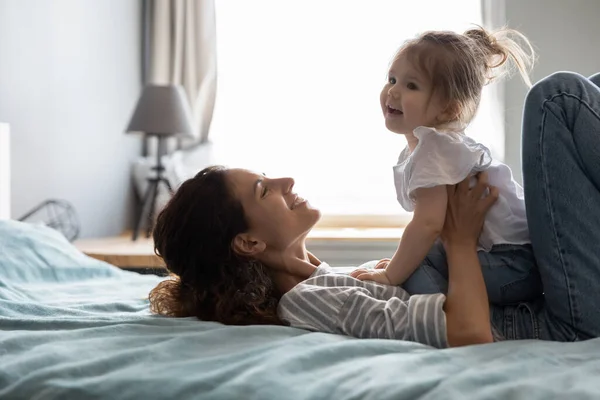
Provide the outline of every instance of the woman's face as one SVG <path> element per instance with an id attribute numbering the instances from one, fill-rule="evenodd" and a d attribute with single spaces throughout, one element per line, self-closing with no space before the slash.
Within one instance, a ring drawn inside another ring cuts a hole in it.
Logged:
<path id="1" fill-rule="evenodd" d="M 232 169 L 227 172 L 228 182 L 234 193 L 241 203 L 249 226 L 249 232 L 255 239 L 263 242 L 266 246 L 276 250 L 282 250 L 305 238 L 308 233 L 320 218 L 320 211 L 311 207 L 308 202 L 293 192 L 294 180 L 290 178 L 280 178 L 274 179 L 242 169 Z"/>

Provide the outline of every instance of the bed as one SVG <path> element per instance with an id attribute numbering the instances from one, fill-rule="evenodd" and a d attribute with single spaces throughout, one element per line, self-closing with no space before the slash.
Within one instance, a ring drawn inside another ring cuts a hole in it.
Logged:
<path id="1" fill-rule="evenodd" d="M 189 319 L 173 319 L 151 315 L 148 310 L 147 293 L 162 278 L 125 271 L 83 255 L 57 232 L 47 227 L 12 221 L 0 221 L 0 398 L 5 399 L 393 399 L 502 399 L 600 398 L 600 340 L 566 344 L 534 341 L 508 342 L 454 349 L 437 350 L 415 343 L 386 340 L 363 340 L 278 326 L 235 327 Z"/>

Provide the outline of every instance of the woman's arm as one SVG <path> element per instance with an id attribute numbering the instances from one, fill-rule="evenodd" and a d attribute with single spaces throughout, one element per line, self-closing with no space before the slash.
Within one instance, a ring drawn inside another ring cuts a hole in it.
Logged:
<path id="1" fill-rule="evenodd" d="M 477 243 L 487 212 L 497 199 L 499 191 L 487 184 L 487 173 L 482 173 L 477 178 L 477 184 L 469 190 L 469 178 L 457 185 L 448 187 L 448 204 L 445 223 L 441 235 L 444 247 L 446 251 L 449 271 L 449 284 L 447 297 L 444 306 L 446 317 L 448 342 L 451 347 L 482 343 L 488 343 L 493 341 L 490 322 L 488 297 L 477 253 Z M 490 191 L 486 197 L 481 198 L 489 187 Z"/>
<path id="2" fill-rule="evenodd" d="M 361 280 L 371 280 L 390 285 L 400 285 L 416 270 L 427 254 L 440 234 L 444 224 L 447 205 L 447 191 L 446 186 L 437 186 L 430 188 L 423 188 L 415 190 L 416 204 L 413 219 L 406 227 L 398 248 L 386 268 L 363 272 L 357 271 L 352 276 Z"/>

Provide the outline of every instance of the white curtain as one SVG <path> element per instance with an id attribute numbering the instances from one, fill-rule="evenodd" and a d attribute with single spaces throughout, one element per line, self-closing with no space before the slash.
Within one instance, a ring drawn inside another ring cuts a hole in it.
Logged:
<path id="1" fill-rule="evenodd" d="M 178 147 L 188 148 L 207 142 L 215 103 L 217 78 L 216 73 L 216 41 L 215 8 L 214 0 L 148 0 L 145 18 L 146 44 L 146 83 L 159 84 L 176 84 L 184 86 L 193 114 L 194 122 L 200 134 L 197 141 L 184 140 Z"/>
<path id="2" fill-rule="evenodd" d="M 142 71 L 144 84 L 177 84 L 183 87 L 187 95 L 191 108 L 195 126 L 199 133 L 199 139 L 192 140 L 184 139 L 168 139 L 167 144 L 168 153 L 161 156 L 165 169 L 164 175 L 175 189 L 184 178 L 180 171 L 182 152 L 174 149 L 210 148 L 210 146 L 198 146 L 208 142 L 209 131 L 212 120 L 216 95 L 217 73 L 215 8 L 214 0 L 143 0 L 143 36 Z M 155 163 L 156 151 L 155 139 L 145 138 L 144 143 L 143 155 L 133 164 L 132 173 L 139 198 L 142 199 L 148 185 L 147 177 L 154 174 L 151 170 Z M 159 186 L 155 215 L 171 196 L 164 186 Z"/>

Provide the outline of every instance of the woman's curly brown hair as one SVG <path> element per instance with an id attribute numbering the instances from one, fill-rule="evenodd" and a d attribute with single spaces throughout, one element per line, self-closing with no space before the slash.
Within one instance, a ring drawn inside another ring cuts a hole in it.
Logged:
<path id="1" fill-rule="evenodd" d="M 242 206 L 229 187 L 226 179 L 227 169 L 220 166 L 213 166 L 204 169 L 194 177 L 184 182 L 163 210 L 159 214 L 153 235 L 156 254 L 162 258 L 172 276 L 157 285 L 149 294 L 151 312 L 162 315 L 176 317 L 187 317 L 194 316 L 201 320 L 237 325 L 256 324 L 281 324 L 276 312 L 279 296 L 267 268 L 258 261 L 242 257 L 234 252 L 231 245 L 236 235 L 247 231 L 248 227 Z"/>

